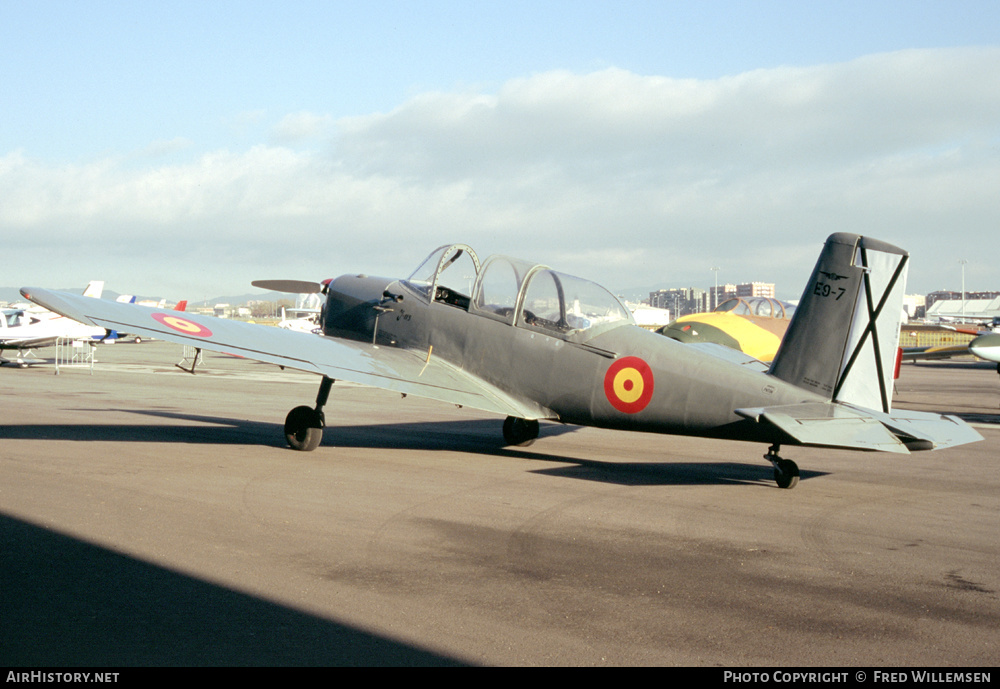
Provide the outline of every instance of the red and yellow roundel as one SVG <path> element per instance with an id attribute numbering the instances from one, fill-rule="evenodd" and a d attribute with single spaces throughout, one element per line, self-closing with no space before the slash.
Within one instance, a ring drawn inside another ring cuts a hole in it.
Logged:
<path id="1" fill-rule="evenodd" d="M 205 338 L 212 337 L 212 332 L 208 328 L 195 323 L 187 319 L 173 314 L 159 313 L 153 313 L 152 317 L 162 324 L 183 334 Z"/>
<path id="2" fill-rule="evenodd" d="M 616 360 L 607 370 L 604 381 L 604 387 L 607 399 L 619 411 L 630 414 L 637 413 L 646 407 L 652 398 L 654 386 L 654 380 L 652 372 L 648 364 L 640 358 L 631 356 Z"/>

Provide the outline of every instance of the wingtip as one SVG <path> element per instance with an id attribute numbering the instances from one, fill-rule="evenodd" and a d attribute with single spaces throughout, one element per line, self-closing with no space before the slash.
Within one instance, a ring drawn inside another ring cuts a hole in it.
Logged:
<path id="1" fill-rule="evenodd" d="M 35 302 L 38 296 L 47 292 L 47 290 L 35 287 L 22 287 L 18 290 L 22 296 L 30 301 Z"/>

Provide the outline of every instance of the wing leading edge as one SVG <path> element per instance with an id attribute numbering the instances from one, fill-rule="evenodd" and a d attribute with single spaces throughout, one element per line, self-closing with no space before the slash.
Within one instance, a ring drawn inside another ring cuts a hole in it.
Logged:
<path id="1" fill-rule="evenodd" d="M 207 350 L 243 356 L 251 359 L 344 380 L 501 414 L 531 419 L 553 418 L 552 412 L 532 402 L 520 400 L 431 354 L 323 336 L 310 336 L 283 329 L 90 298 L 68 293 L 34 288 L 21 288 L 22 295 L 39 305 L 82 323 L 180 343 Z"/>

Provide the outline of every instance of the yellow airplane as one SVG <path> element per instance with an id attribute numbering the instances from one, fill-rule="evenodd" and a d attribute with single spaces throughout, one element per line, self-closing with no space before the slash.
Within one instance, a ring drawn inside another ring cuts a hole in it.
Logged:
<path id="1" fill-rule="evenodd" d="M 684 316 L 655 331 L 683 343 L 709 342 L 726 346 L 768 363 L 772 361 L 783 338 L 795 306 L 785 302 L 763 297 L 731 298 L 718 306 L 715 311 Z M 943 359 L 966 355 L 972 355 L 985 361 L 998 362 L 997 368 L 1000 373 L 1000 333 L 987 330 L 974 330 L 951 326 L 910 324 L 904 327 L 908 330 L 936 330 L 963 333 L 976 336 L 971 342 L 944 345 L 902 347 L 900 360 L 904 362 Z"/>
<path id="2" fill-rule="evenodd" d="M 683 316 L 657 331 L 661 334 L 683 343 L 709 342 L 726 346 L 740 351 L 763 362 L 772 362 L 795 309 L 794 305 L 767 297 L 736 297 L 723 302 L 714 311 Z"/>

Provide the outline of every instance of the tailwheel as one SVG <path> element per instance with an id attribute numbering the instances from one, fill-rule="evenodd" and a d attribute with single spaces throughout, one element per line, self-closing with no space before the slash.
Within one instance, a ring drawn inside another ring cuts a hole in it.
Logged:
<path id="1" fill-rule="evenodd" d="M 505 441 L 508 445 L 521 446 L 523 447 L 531 445 L 539 435 L 539 424 L 538 420 L 528 420 L 516 417 L 508 416 L 505 420 L 503 426 L 503 436 Z"/>
<path id="2" fill-rule="evenodd" d="M 765 459 L 771 462 L 774 468 L 774 478 L 779 488 L 788 489 L 794 488 L 799 483 L 799 470 L 795 462 L 791 460 L 780 458 L 778 455 L 779 446 L 776 444 L 770 447 L 767 454 L 763 455 Z"/>
<path id="3" fill-rule="evenodd" d="M 284 428 L 285 436 L 289 446 L 295 450 L 304 451 L 311 451 L 318 447 L 322 439 L 324 422 L 323 413 L 307 406 L 300 406 L 291 410 L 286 418 Z"/>

